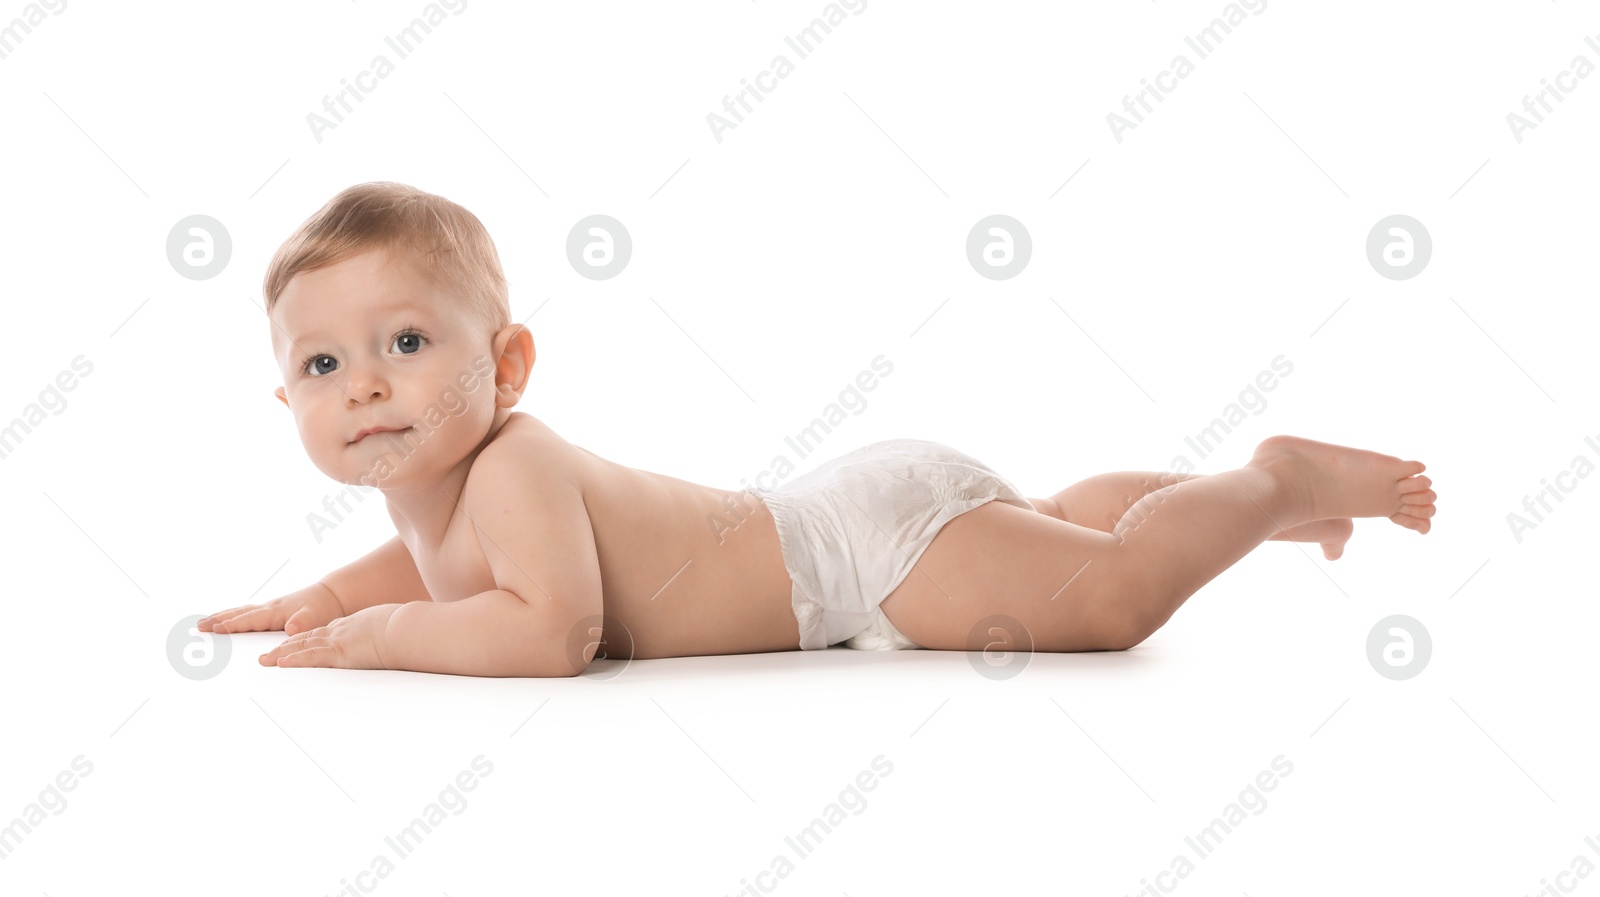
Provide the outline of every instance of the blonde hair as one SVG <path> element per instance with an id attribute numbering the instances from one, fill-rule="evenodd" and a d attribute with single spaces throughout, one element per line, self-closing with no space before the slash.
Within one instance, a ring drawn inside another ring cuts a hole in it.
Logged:
<path id="1" fill-rule="evenodd" d="M 511 324 L 507 285 L 494 243 L 480 220 L 465 208 L 442 197 L 401 183 L 382 181 L 357 184 L 340 192 L 309 218 L 279 247 L 267 268 L 262 287 L 268 315 L 294 275 L 335 264 L 368 249 L 381 248 L 396 252 L 410 252 L 435 282 L 450 289 L 471 306 L 471 312 L 490 329 L 491 334 Z"/>

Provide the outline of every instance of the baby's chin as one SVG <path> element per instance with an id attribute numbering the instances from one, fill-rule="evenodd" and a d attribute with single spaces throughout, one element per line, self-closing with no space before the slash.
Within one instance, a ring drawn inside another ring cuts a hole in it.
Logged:
<path id="1" fill-rule="evenodd" d="M 425 447 L 410 446 L 402 442 L 387 443 L 385 437 L 405 435 L 397 432 L 371 435 L 356 443 L 342 443 L 328 448 L 317 466 L 329 477 L 346 485 L 386 488 L 393 486 L 412 486 L 437 480 L 441 474 L 434 468 L 437 460 L 427 456 Z"/>
<path id="2" fill-rule="evenodd" d="M 432 471 L 419 469 L 414 466 L 409 468 L 376 466 L 371 468 L 364 468 L 332 478 L 347 485 L 388 490 L 410 491 L 417 488 L 432 487 L 440 481 L 440 477 Z"/>

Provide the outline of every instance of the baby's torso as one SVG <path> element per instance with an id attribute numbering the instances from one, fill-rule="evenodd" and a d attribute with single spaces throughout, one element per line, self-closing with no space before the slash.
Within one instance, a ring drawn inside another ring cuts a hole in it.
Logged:
<path id="1" fill-rule="evenodd" d="M 606 627 L 603 652 L 611 658 L 628 657 L 628 634 L 632 640 L 632 657 L 647 658 L 791 650 L 798 649 L 798 626 L 791 604 L 791 584 L 783 562 L 772 517 L 763 502 L 748 493 L 708 487 L 661 474 L 624 467 L 567 442 L 535 418 L 516 413 L 497 436 L 526 446 L 531 463 L 568 465 L 581 489 L 593 531 L 601 576 Z M 422 578 L 434 600 L 458 600 L 496 587 L 481 542 L 469 519 L 471 506 L 453 516 L 438 547 L 408 542 Z"/>

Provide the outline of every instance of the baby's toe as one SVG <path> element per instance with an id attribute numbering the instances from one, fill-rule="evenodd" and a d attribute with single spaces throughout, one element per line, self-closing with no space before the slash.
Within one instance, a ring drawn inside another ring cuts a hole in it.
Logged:
<path id="1" fill-rule="evenodd" d="M 1413 514 L 1406 511 L 1400 511 L 1390 516 L 1390 520 L 1406 528 L 1415 530 L 1421 533 L 1426 533 L 1431 526 L 1430 521 L 1422 516 Z"/>
<path id="2" fill-rule="evenodd" d="M 1412 494 L 1429 490 L 1432 485 L 1431 479 L 1423 475 L 1407 476 L 1397 481 L 1397 490 L 1403 494 Z"/>

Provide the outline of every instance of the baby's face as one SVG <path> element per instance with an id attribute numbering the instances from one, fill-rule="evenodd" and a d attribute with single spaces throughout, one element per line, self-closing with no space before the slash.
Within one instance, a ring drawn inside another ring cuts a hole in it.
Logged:
<path id="1" fill-rule="evenodd" d="M 432 487 L 478 446 L 490 430 L 496 410 L 491 335 L 457 300 L 447 294 L 407 257 L 396 257 L 383 250 L 373 250 L 292 278 L 273 308 L 272 343 L 286 385 L 275 391 L 293 414 L 302 441 L 314 465 L 339 482 L 391 488 Z M 363 430 L 382 427 L 403 431 L 358 437 Z"/>

